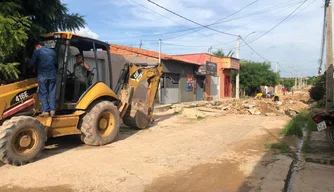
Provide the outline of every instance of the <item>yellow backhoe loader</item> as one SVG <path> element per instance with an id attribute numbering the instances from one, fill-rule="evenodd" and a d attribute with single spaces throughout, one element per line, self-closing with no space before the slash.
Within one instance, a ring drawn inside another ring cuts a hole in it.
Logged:
<path id="1" fill-rule="evenodd" d="M 0 160 L 5 163 L 18 166 L 34 161 L 42 151 L 48 138 L 69 135 L 81 135 L 81 140 L 87 145 L 104 145 L 113 142 L 119 133 L 120 125 L 122 119 L 124 124 L 141 129 L 148 127 L 153 121 L 153 115 L 154 99 L 156 95 L 162 70 L 161 63 L 153 66 L 140 64 L 126 63 L 121 71 L 117 84 L 113 88 L 112 75 L 113 66 L 111 62 L 108 43 L 66 32 L 56 32 L 42 36 L 42 41 L 46 46 L 55 50 L 57 54 L 57 82 L 56 86 L 57 110 L 55 117 L 40 117 L 41 105 L 38 98 L 38 87 L 37 78 L 30 78 L 18 82 L 0 86 Z M 92 70 L 88 70 L 86 87 L 80 91 L 81 97 L 77 102 L 73 103 L 73 64 L 78 53 L 84 56 L 85 62 L 89 64 Z M 146 99 L 140 106 L 132 106 L 133 95 L 140 83 L 146 80 L 148 84 Z M 90 58 L 86 58 L 85 54 L 91 54 Z M 102 55 L 104 59 L 99 59 Z"/>

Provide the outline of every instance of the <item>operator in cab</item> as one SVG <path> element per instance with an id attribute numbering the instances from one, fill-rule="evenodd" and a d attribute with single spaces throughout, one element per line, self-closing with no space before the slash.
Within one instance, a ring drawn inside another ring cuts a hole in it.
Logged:
<path id="1" fill-rule="evenodd" d="M 57 60 L 56 52 L 52 49 L 45 47 L 43 43 L 38 40 L 35 44 L 35 49 L 31 59 L 26 58 L 26 61 L 29 61 L 30 64 L 34 65 L 37 70 L 39 91 L 38 92 L 40 101 L 42 105 L 42 114 L 39 116 L 45 117 L 54 116 L 56 111 L 56 58 Z"/>
<path id="2" fill-rule="evenodd" d="M 74 96 L 72 102 L 76 102 L 78 101 L 81 94 L 80 93 L 81 86 L 82 88 L 83 86 L 86 90 L 87 80 L 87 72 L 90 68 L 90 66 L 85 62 L 83 60 L 82 56 L 79 54 L 77 54 L 76 57 L 76 62 L 74 65 L 73 69 L 75 78 L 74 81 Z"/>

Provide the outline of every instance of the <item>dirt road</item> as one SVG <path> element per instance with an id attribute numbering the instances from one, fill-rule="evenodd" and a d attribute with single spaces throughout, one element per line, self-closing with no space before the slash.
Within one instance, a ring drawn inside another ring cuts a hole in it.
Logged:
<path id="1" fill-rule="evenodd" d="M 286 117 L 274 117 L 239 115 L 220 116 L 192 119 L 187 118 L 183 115 L 175 115 L 173 110 L 158 114 L 156 120 L 155 125 L 148 129 L 139 131 L 132 129 L 123 129 L 117 142 L 101 147 L 91 147 L 82 145 L 77 137 L 70 137 L 50 140 L 39 161 L 20 167 L 16 167 L 0 164 L 0 191 L 79 191 L 115 191 L 119 192 L 166 191 L 208 191 L 212 192 L 225 191 L 247 191 L 257 188 L 269 172 L 266 168 L 269 164 L 278 160 L 271 157 L 266 158 L 266 152 L 264 146 L 269 140 L 274 140 L 280 130 L 290 118 Z"/>

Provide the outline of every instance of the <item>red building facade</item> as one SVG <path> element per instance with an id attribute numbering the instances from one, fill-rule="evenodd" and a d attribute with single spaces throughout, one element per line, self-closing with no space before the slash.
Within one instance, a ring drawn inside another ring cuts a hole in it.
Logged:
<path id="1" fill-rule="evenodd" d="M 203 70 L 208 63 L 212 63 L 216 64 L 217 68 L 216 74 L 212 75 L 205 75 L 205 97 L 208 98 L 218 99 L 219 98 L 232 98 L 232 70 L 240 70 L 240 60 L 236 58 L 230 57 L 225 57 L 223 58 L 215 56 L 211 54 L 205 53 L 196 53 L 198 54 L 193 54 L 175 55 L 176 57 L 192 61 L 199 63 L 203 65 Z"/>

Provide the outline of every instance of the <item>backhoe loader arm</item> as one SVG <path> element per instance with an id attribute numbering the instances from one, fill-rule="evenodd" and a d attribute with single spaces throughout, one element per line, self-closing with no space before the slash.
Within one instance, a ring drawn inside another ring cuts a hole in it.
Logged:
<path id="1" fill-rule="evenodd" d="M 120 103 L 119 110 L 125 124 L 139 128 L 146 128 L 149 124 L 153 122 L 153 106 L 155 97 L 158 90 L 159 81 L 161 76 L 163 72 L 163 68 L 161 64 L 159 64 L 156 66 L 146 66 L 139 64 L 125 64 L 117 84 L 115 91 L 119 96 L 121 102 Z M 140 84 L 140 83 L 147 80 L 148 84 L 146 95 L 145 103 L 140 103 L 135 106 L 131 106 L 134 93 Z"/>

